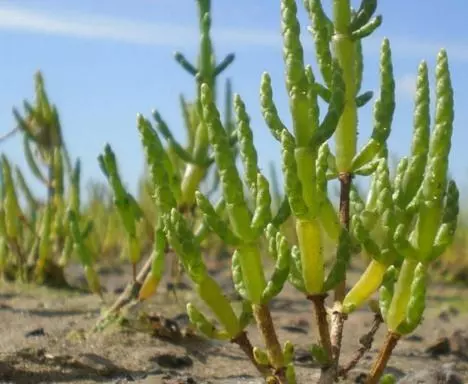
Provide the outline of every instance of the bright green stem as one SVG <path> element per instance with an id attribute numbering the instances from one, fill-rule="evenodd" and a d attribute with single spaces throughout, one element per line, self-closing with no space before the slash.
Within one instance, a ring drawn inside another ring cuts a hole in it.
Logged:
<path id="1" fill-rule="evenodd" d="M 385 265 L 373 259 L 358 281 L 348 293 L 343 302 L 343 313 L 350 313 L 362 305 L 371 295 L 377 291 L 381 284 L 387 268 Z"/>
<path id="2" fill-rule="evenodd" d="M 295 157 L 297 165 L 297 170 L 300 181 L 301 181 L 303 198 L 309 210 L 310 215 L 315 218 L 318 214 L 317 209 L 316 176 L 316 169 L 315 165 L 317 157 L 317 153 L 310 147 L 303 147 L 295 149 Z"/>
<path id="3" fill-rule="evenodd" d="M 436 237 L 440 224 L 440 217 L 441 217 L 443 208 L 437 200 L 429 203 L 425 202 L 422 202 L 417 223 L 417 246 L 421 259 L 427 258 L 431 253 L 433 249 L 434 240 Z"/>
<path id="4" fill-rule="evenodd" d="M 181 206 L 192 206 L 195 202 L 195 192 L 199 187 L 200 183 L 203 178 L 205 174 L 205 169 L 197 165 L 193 164 L 187 164 L 182 180 L 181 185 L 181 201 L 179 202 Z"/>
<path id="5" fill-rule="evenodd" d="M 207 125 L 203 122 L 199 122 L 196 128 L 196 133 L 194 143 L 193 153 L 193 157 L 198 160 L 205 158 L 209 147 L 209 141 L 208 130 Z M 203 116 L 200 101 L 200 87 L 198 87 L 198 99 L 197 103 L 198 111 L 199 116 Z"/>
<path id="6" fill-rule="evenodd" d="M 129 236 L 128 243 L 129 241 L 129 256 L 131 263 L 135 265 L 136 264 L 138 263 L 141 257 L 141 252 L 139 240 L 136 236 Z"/>
<path id="7" fill-rule="evenodd" d="M 389 308 L 386 321 L 389 331 L 395 332 L 400 324 L 405 320 L 408 303 L 411 295 L 411 286 L 413 279 L 415 269 L 418 263 L 417 260 L 406 258 L 403 263 L 396 283 L 393 298 Z"/>
<path id="8" fill-rule="evenodd" d="M 243 246 L 238 249 L 238 253 L 243 279 L 248 297 L 253 304 L 260 304 L 262 296 L 266 286 L 266 281 L 261 260 L 261 256 L 258 247 L 254 245 L 250 246 Z"/>
<path id="9" fill-rule="evenodd" d="M 229 334 L 233 337 L 237 336 L 242 331 L 239 322 L 228 300 L 223 293 L 221 289 L 214 279 L 207 275 L 197 286 L 197 293 L 213 312 Z"/>
<path id="10" fill-rule="evenodd" d="M 333 5 L 334 25 L 337 32 L 340 33 L 346 34 L 351 19 L 351 15 L 350 0 L 334 0 Z"/>
<path id="11" fill-rule="evenodd" d="M 348 173 L 351 169 L 352 160 L 356 154 L 357 140 L 357 108 L 355 100 L 356 96 L 355 67 L 355 57 L 356 51 L 355 44 L 351 39 L 348 29 L 351 16 L 350 0 L 334 0 L 333 7 L 335 33 L 333 37 L 333 43 L 335 55 L 342 70 L 345 87 L 345 106 L 335 133 L 336 137 L 336 163 L 338 171 L 342 173 Z"/>
<path id="12" fill-rule="evenodd" d="M 296 229 L 301 257 L 304 284 L 308 294 L 314 294 L 321 293 L 324 282 L 324 265 L 320 224 L 317 218 L 313 220 L 296 220 Z"/>

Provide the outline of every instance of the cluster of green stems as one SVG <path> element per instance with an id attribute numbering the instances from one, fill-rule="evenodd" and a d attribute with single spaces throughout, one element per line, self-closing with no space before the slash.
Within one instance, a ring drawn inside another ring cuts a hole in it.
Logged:
<path id="1" fill-rule="evenodd" d="M 45 201 L 34 195 L 18 165 L 13 167 L 6 155 L 2 155 L 1 161 L 0 206 L 0 272 L 3 278 L 63 287 L 68 286 L 63 271 L 73 256 L 77 256 L 84 269 L 89 288 L 96 293 L 100 293 L 100 284 L 94 265 L 94 258 L 89 250 L 90 234 L 93 228 L 93 223 L 91 219 L 82 215 L 80 200 L 80 180 L 81 168 L 79 159 L 72 165 L 63 137 L 61 123 L 57 107 L 49 101 L 41 71 L 35 74 L 35 98 L 34 103 L 24 100 L 24 117 L 16 107 L 13 112 L 17 125 L 17 130 L 22 135 L 25 158 L 30 171 L 47 189 Z"/>
<path id="2" fill-rule="evenodd" d="M 431 122 L 429 77 L 426 61 L 419 64 L 414 105 L 412 144 L 408 155 L 400 159 L 393 176 L 389 168 L 389 139 L 396 103 L 390 40 L 383 39 L 380 52 L 380 85 L 378 93 L 361 90 L 364 70 L 362 42 L 382 24 L 382 16 L 376 14 L 378 0 L 363 0 L 355 11 L 348 0 L 333 0 L 331 17 L 324 11 L 321 0 L 302 0 L 312 25 L 308 28 L 314 42 L 318 70 L 305 63 L 296 0 L 281 0 L 280 12 L 286 87 L 292 124 L 289 128 L 283 121 L 274 102 L 273 83 L 268 73 L 262 74 L 259 99 L 262 115 L 271 134 L 280 144 L 285 196 L 273 199 L 270 183 L 259 167 L 250 116 L 240 95 L 233 96 L 228 80 L 223 119 L 216 101 L 216 79 L 234 60 L 233 53 L 217 64 L 211 38 L 211 0 L 197 0 L 200 31 L 199 62 L 194 66 L 182 53 L 175 53 L 176 61 L 194 78 L 196 95 L 191 103 L 180 97 L 188 142 L 184 147 L 178 142 L 159 111 L 152 111 L 153 123 L 139 113 L 137 123 L 149 171 L 149 188 L 155 208 L 154 222 L 124 186 L 113 149 L 107 144 L 98 161 L 112 191 L 114 207 L 125 234 L 126 250 L 133 269 L 133 282 L 99 322 L 106 320 L 134 299 L 146 300 L 155 293 L 163 277 L 166 255 L 174 253 L 202 301 L 216 319 L 210 319 L 192 302 L 186 306 L 191 321 L 204 336 L 237 344 L 268 383 L 297 383 L 294 365 L 294 346 L 288 341 L 281 342 L 275 328 L 269 305 L 288 283 L 313 304 L 318 337 L 310 352 L 321 365 L 319 384 L 329 384 L 347 376 L 371 347 L 371 341 L 381 325 L 387 326 L 387 337 L 366 379 L 368 384 L 378 383 L 399 339 L 417 329 L 424 315 L 429 267 L 452 244 L 459 214 L 459 188 L 448 174 L 454 115 L 454 103 L 447 53 L 443 49 L 438 53 L 435 71 L 435 115 Z M 23 135 L 25 155 L 32 173 L 47 187 L 47 201 L 43 204 L 34 197 L 17 167 L 15 175 L 7 156 L 1 157 L 0 212 L 0 273 L 5 274 L 10 264 L 19 279 L 29 280 L 30 269 L 38 282 L 56 264 L 61 272 L 74 253 L 80 258 L 91 291 L 102 293 L 90 244 L 93 222 L 83 215 L 80 198 L 80 161 L 72 165 L 62 135 L 60 120 L 56 107 L 49 102 L 40 72 L 36 76 L 36 104 L 24 102 L 25 116 L 14 110 L 14 116 Z M 232 282 L 241 299 L 240 308 L 228 298 L 205 266 L 203 244 L 209 236 L 216 236 L 231 253 Z M 340 362 L 342 338 L 347 318 L 369 302 L 375 318 L 364 343 L 347 363 Z M 361 149 L 357 143 L 359 109 L 374 99 L 372 133 Z M 357 282 L 348 289 L 346 279 L 351 260 L 362 251 L 370 260 Z M 150 231 L 151 253 L 142 270 L 136 271 L 145 247 L 140 228 Z M 265 346 L 253 346 L 245 329 L 254 322 Z M 360 193 L 355 181 L 359 176 L 372 178 L 366 197 Z M 337 207 L 327 186 L 335 179 L 341 188 Z M 335 252 L 329 268 L 323 245 L 331 241 Z M 291 243 L 285 233 L 286 222 L 294 222 L 295 241 Z M 271 274 L 266 274 L 263 245 L 274 264 Z M 28 213 L 23 212 L 16 185 L 20 186 L 28 206 Z M 211 171 L 215 179 L 207 193 L 202 192 Z M 213 190 L 220 193 L 216 202 L 211 198 Z M 378 292 L 378 305 L 370 299 Z M 330 309 L 326 299 L 333 292 Z M 238 170 L 238 156 L 244 172 Z"/>
<path id="3" fill-rule="evenodd" d="M 293 348 L 290 342 L 281 343 L 275 330 L 268 305 L 288 282 L 314 304 L 319 339 L 310 351 L 322 365 L 320 383 L 331 383 L 346 375 L 356 365 L 369 345 L 346 364 L 340 363 L 341 345 L 345 321 L 355 310 L 363 306 L 379 290 L 379 307 L 373 306 L 376 324 L 370 332 L 371 339 L 382 322 L 388 327 L 388 337 L 367 379 L 367 383 L 378 383 L 391 353 L 400 337 L 413 331 L 422 321 L 429 264 L 444 252 L 453 239 L 458 217 L 458 192 L 455 182 L 448 179 L 448 161 L 453 124 L 453 95 L 446 51 L 441 50 L 437 58 L 436 73 L 436 109 L 433 129 L 430 122 L 428 70 L 424 61 L 418 69 L 413 127 L 413 141 L 410 154 L 401 159 L 394 177 L 390 177 L 387 140 L 390 134 L 395 106 L 395 85 L 389 39 L 383 39 L 380 58 L 380 89 L 374 104 L 372 135 L 362 148 L 357 147 L 358 111 L 375 97 L 372 91 L 362 92 L 363 64 L 362 41 L 381 25 L 382 17 L 376 14 L 377 0 L 363 0 L 358 10 L 352 10 L 349 0 L 333 0 L 332 19 L 326 15 L 320 0 L 303 0 L 312 24 L 309 29 L 314 41 L 321 82 L 310 65 L 305 64 L 295 0 L 281 0 L 281 18 L 286 87 L 292 121 L 291 130 L 284 124 L 274 103 L 272 81 L 267 73 L 262 76 L 260 98 L 263 117 L 274 138 L 280 142 L 285 198 L 278 211 L 273 214 L 269 183 L 258 167 L 258 159 L 246 106 L 238 94 L 233 99 L 235 126 L 230 129 L 222 123 L 213 92 L 213 84 L 197 71 L 198 115 L 206 140 L 204 149 L 210 150 L 219 177 L 222 196 L 214 206 L 202 192 L 195 192 L 193 201 L 204 220 L 198 230 L 192 230 L 180 210 L 179 197 L 184 189 L 184 183 L 173 182 L 175 174 L 157 132 L 148 120 L 139 114 L 138 125 L 151 174 L 158 214 L 157 237 L 155 252 L 162 260 L 165 249 L 171 248 L 179 258 L 202 299 L 215 316 L 222 330 L 209 320 L 192 303 L 187 306 L 190 319 L 208 337 L 230 340 L 239 344 L 268 382 L 295 383 L 296 379 L 292 358 Z M 243 301 L 242 311 L 237 313 L 205 267 L 200 244 L 208 232 L 216 233 L 223 242 L 232 248 L 232 276 L 236 289 Z M 361 251 L 368 255 L 371 261 L 356 284 L 346 290 L 346 272 L 353 255 Z M 244 329 L 251 321 L 255 322 L 264 339 L 265 349 L 251 347 Z M 267 239 L 269 255 L 276 261 L 271 277 L 266 276 L 261 251 L 262 239 Z M 280 227 L 289 216 L 294 220 L 297 244 L 289 244 Z M 373 177 L 366 199 L 361 196 L 353 182 L 355 177 Z M 327 190 L 328 183 L 334 179 L 340 182 L 340 205 L 336 209 Z M 331 267 L 327 271 L 323 246 L 327 239 L 335 243 L 336 253 Z M 244 174 L 238 172 L 233 143 L 237 143 Z M 332 309 L 326 309 L 325 298 L 334 291 Z M 328 107 L 325 113 L 320 112 L 320 99 Z M 334 138 L 334 153 L 329 147 Z"/>
<path id="4" fill-rule="evenodd" d="M 179 98 L 188 143 L 184 146 L 177 141 L 168 125 L 159 111 L 155 109 L 152 114 L 158 134 L 166 141 L 167 145 L 163 151 L 165 161 L 164 165 L 170 173 L 168 181 L 175 200 L 175 208 L 191 222 L 192 231 L 197 221 L 193 214 L 196 204 L 196 192 L 207 184 L 211 192 L 215 192 L 219 184 L 219 178 L 217 172 L 210 184 L 208 177 L 215 164 L 214 158 L 210 152 L 207 126 L 202 118 L 201 89 L 202 84 L 207 84 L 213 92 L 217 89 L 217 78 L 234 62 L 235 54 L 229 54 L 220 62 L 216 63 L 211 34 L 211 0 L 196 0 L 198 10 L 200 35 L 197 65 L 193 64 L 180 52 L 175 53 L 176 62 L 194 79 L 196 95 L 192 102 L 187 102 L 183 95 Z M 164 275 L 165 255 L 169 253 L 167 247 L 160 248 L 154 246 L 148 259 L 137 274 L 137 265 L 143 256 L 143 246 L 138 229 L 143 224 L 152 231 L 151 239 L 156 243 L 160 237 L 159 224 L 161 213 L 156 206 L 156 217 L 151 220 L 136 200 L 124 187 L 120 177 L 114 152 L 108 144 L 99 159 L 102 169 L 111 185 L 114 198 L 114 204 L 118 211 L 126 232 L 129 246 L 127 248 L 133 268 L 133 281 L 99 321 L 99 327 L 118 316 L 123 307 L 138 301 L 146 300 L 155 294 Z M 226 83 L 225 100 L 224 126 L 229 137 L 229 149 L 235 151 L 236 138 L 232 131 L 232 96 L 231 83 L 228 78 Z M 172 276 L 176 281 L 181 277 L 177 265 L 177 259 L 173 259 Z M 150 195 L 155 193 L 154 182 L 148 181 Z"/>
<path id="5" fill-rule="evenodd" d="M 418 68 L 414 109 L 412 145 L 409 154 L 400 160 L 394 175 L 390 173 L 388 144 L 396 103 L 390 40 L 383 39 L 380 54 L 380 89 L 377 93 L 361 90 L 364 68 L 362 41 L 380 26 L 383 18 L 376 14 L 378 0 L 363 0 L 355 11 L 348 0 L 333 0 L 331 18 L 323 9 L 321 0 L 304 0 L 317 59 L 317 71 L 305 63 L 296 0 L 281 0 L 281 27 L 286 88 L 292 125 L 288 127 L 283 121 L 274 102 L 273 82 L 268 73 L 262 74 L 259 99 L 262 115 L 271 135 L 280 143 L 284 193 L 280 202 L 273 201 L 270 183 L 259 167 L 249 113 L 240 95 L 231 96 L 231 84 L 227 83 L 224 119 L 216 102 L 216 79 L 234 60 L 232 53 L 216 65 L 211 37 L 211 0 L 197 0 L 201 42 L 196 66 L 181 53 L 175 55 L 177 61 L 194 79 L 196 95 L 193 103 L 180 99 L 189 144 L 182 146 L 176 139 L 159 111 L 152 111 L 153 123 L 139 113 L 137 123 L 149 171 L 149 187 L 155 208 L 154 223 L 122 183 L 114 150 L 107 144 L 98 161 L 112 189 L 113 203 L 126 236 L 127 252 L 133 268 L 133 282 L 106 314 L 104 320 L 133 299 L 146 300 L 155 293 L 163 277 L 166 255 L 174 253 L 202 301 L 216 319 L 210 319 L 193 302 L 186 305 L 191 322 L 207 337 L 237 344 L 268 383 L 297 383 L 294 365 L 294 346 L 288 341 L 281 341 L 274 324 L 269 305 L 288 283 L 312 303 L 319 338 L 311 345 L 311 353 L 321 365 L 319 384 L 329 384 L 345 377 L 371 347 L 370 341 L 360 347 L 349 362 L 340 362 L 341 342 L 347 318 L 379 292 L 378 305 L 371 305 L 375 321 L 365 340 L 372 340 L 379 327 L 384 324 L 389 332 L 367 378 L 367 384 L 379 383 L 392 352 L 401 337 L 415 331 L 424 315 L 429 267 L 453 241 L 459 213 L 459 193 L 455 182 L 449 178 L 448 171 L 454 115 L 453 93 L 446 50 L 438 52 L 435 74 L 435 115 L 431 122 L 428 68 L 424 61 Z M 11 165 L 4 155 L 1 160 L 0 219 L 0 273 L 11 259 L 19 278 L 28 279 L 28 266 L 34 266 L 34 276 L 40 280 L 57 255 L 57 264 L 63 268 L 74 253 L 80 258 L 91 291 L 102 292 L 89 239 L 94 224 L 82 215 L 80 196 L 80 161 L 72 166 L 63 141 L 57 108 L 48 101 L 41 74 L 36 75 L 36 104 L 25 103 L 25 118 L 15 109 L 14 114 L 24 138 L 25 155 L 32 173 L 47 187 L 47 202 L 42 205 L 33 196 L 17 168 L 15 182 Z M 232 282 L 241 299 L 240 308 L 228 299 L 205 265 L 202 243 L 214 235 L 231 251 Z M 374 100 L 372 133 L 362 148 L 357 146 L 359 108 Z M 348 289 L 346 283 L 347 271 L 352 258 L 361 251 L 371 260 L 357 282 Z M 151 255 L 138 274 L 137 267 L 143 254 L 142 227 L 149 229 L 152 242 Z M 253 346 L 245 329 L 254 322 L 263 339 L 263 347 Z M 354 182 L 359 177 L 372 177 L 369 189 L 364 197 Z M 340 183 L 339 203 L 335 205 L 327 186 L 334 180 Z M 15 185 L 19 184 L 28 203 L 30 215 L 23 214 Z M 285 233 L 286 221 L 294 223 L 295 241 L 289 242 Z M 330 268 L 323 248 L 330 241 L 335 249 Z M 274 265 L 271 274 L 266 273 L 264 246 Z M 215 179 L 208 193 L 202 192 L 211 171 Z M 210 197 L 215 190 L 219 192 L 217 202 Z M 326 299 L 333 292 L 330 309 Z M 237 169 L 238 156 L 244 172 Z"/>

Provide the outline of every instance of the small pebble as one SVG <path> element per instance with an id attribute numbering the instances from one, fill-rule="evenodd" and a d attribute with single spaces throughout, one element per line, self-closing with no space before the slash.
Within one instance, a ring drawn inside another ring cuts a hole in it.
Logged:
<path id="1" fill-rule="evenodd" d="M 286 326 L 281 326 L 281 330 L 282 329 L 291 333 L 297 333 L 306 334 L 308 333 L 307 330 L 301 327 L 293 325 L 288 325 Z"/>
<path id="2" fill-rule="evenodd" d="M 447 337 L 443 337 L 438 339 L 426 348 L 425 352 L 429 354 L 433 357 L 437 357 L 442 355 L 446 355 L 450 353 L 450 345 L 449 341 Z"/>
<path id="3" fill-rule="evenodd" d="M 90 353 L 84 353 L 77 357 L 76 360 L 81 365 L 85 366 L 103 376 L 112 376 L 117 374 L 123 370 L 120 368 L 111 361 L 110 360 L 96 354 Z"/>
<path id="4" fill-rule="evenodd" d="M 415 334 L 411 335 L 409 335 L 409 336 L 405 338 L 405 340 L 415 342 L 421 342 L 425 339 L 419 335 Z"/>
<path id="5" fill-rule="evenodd" d="M 309 363 L 313 362 L 313 358 L 310 352 L 310 351 L 307 350 L 302 348 L 297 348 L 295 352 L 295 358 L 294 360 L 299 363 Z"/>
<path id="6" fill-rule="evenodd" d="M 120 294 L 124 292 L 125 288 L 124 286 L 119 286 L 121 287 L 116 287 L 113 291 L 114 294 Z"/>
<path id="7" fill-rule="evenodd" d="M 185 355 L 181 356 L 177 356 L 173 354 L 162 354 L 153 358 L 161 367 L 168 368 L 179 369 L 193 366 L 193 360 L 189 356 Z"/>
<path id="8" fill-rule="evenodd" d="M 465 333 L 460 330 L 456 330 L 448 337 L 443 337 L 438 339 L 427 348 L 425 352 L 430 354 L 433 357 L 437 357 L 443 355 L 447 355 L 451 354 L 458 357 L 463 360 L 468 361 L 468 337 Z"/>
<path id="9" fill-rule="evenodd" d="M 26 338 L 32 337 L 45 336 L 45 332 L 44 328 L 39 328 L 35 329 L 24 334 Z"/>

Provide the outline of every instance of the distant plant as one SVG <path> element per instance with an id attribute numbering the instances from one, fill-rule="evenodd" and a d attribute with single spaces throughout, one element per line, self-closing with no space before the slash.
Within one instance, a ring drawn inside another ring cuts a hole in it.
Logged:
<path id="1" fill-rule="evenodd" d="M 182 95 L 180 102 L 188 144 L 184 146 L 178 142 L 159 111 L 154 110 L 152 114 L 158 131 L 167 143 L 162 155 L 171 177 L 167 182 L 175 199 L 177 209 L 187 217 L 192 216 L 195 206 L 195 193 L 207 179 L 207 175 L 215 162 L 210 153 L 207 129 L 201 118 L 200 84 L 209 84 L 211 89 L 216 89 L 216 80 L 234 60 L 234 54 L 229 54 L 221 62 L 216 63 L 211 37 L 211 0 L 197 0 L 200 32 L 200 45 L 197 65 L 192 64 L 182 53 L 176 52 L 175 60 L 194 78 L 196 87 L 196 96 L 194 101 L 188 103 Z M 155 293 L 164 273 L 163 269 L 166 252 L 162 254 L 156 244 L 149 258 L 137 276 L 136 265 L 142 257 L 140 237 L 138 235 L 137 226 L 144 214 L 136 199 L 125 189 L 118 173 L 116 156 L 108 144 L 99 159 L 102 168 L 112 188 L 115 206 L 119 213 L 127 235 L 129 256 L 134 268 L 133 281 L 98 323 L 98 328 L 118 315 L 122 307 L 130 303 L 135 299 L 144 300 L 150 297 Z M 228 79 L 226 86 L 225 130 L 230 137 L 229 150 L 235 151 L 236 138 L 232 133 L 233 128 L 231 106 L 231 84 Z M 154 185 L 146 183 L 145 187 L 150 194 L 154 194 Z M 159 207 L 156 207 L 154 227 L 160 219 Z M 217 189 L 218 181 L 216 177 L 212 182 L 211 190 Z M 155 245 L 159 236 L 157 228 L 154 235 Z"/>
<path id="2" fill-rule="evenodd" d="M 33 194 L 18 166 L 13 168 L 6 156 L 2 155 L 2 185 L 0 216 L 1 260 L 0 267 L 4 277 L 53 285 L 67 286 L 63 271 L 73 254 L 77 256 L 84 268 L 90 289 L 100 294 L 99 280 L 94 267 L 94 256 L 88 251 L 87 239 L 92 229 L 93 221 L 80 214 L 80 160 L 72 166 L 63 138 L 62 129 L 57 107 L 50 103 L 40 71 L 35 76 L 35 103 L 25 100 L 23 104 L 25 112 L 24 116 L 14 107 L 13 112 L 19 131 L 23 137 L 24 153 L 31 172 L 46 187 L 47 195 L 45 203 Z M 20 201 L 25 198 L 26 208 Z"/>

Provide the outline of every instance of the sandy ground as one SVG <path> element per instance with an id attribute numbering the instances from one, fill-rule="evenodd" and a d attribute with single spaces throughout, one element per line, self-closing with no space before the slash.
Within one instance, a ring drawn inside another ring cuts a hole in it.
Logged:
<path id="1" fill-rule="evenodd" d="M 0 383 L 147 383 L 261 383 L 255 371 L 237 347 L 228 343 L 212 342 L 194 336 L 167 340 L 131 328 L 111 327 L 104 332 L 96 333 L 89 332 L 100 315 L 102 304 L 99 297 L 78 291 L 67 292 L 35 287 L 1 283 L 0 288 Z M 464 383 L 468 383 L 468 337 L 465 352 L 452 353 L 447 349 L 443 355 L 433 356 L 426 349 L 441 337 L 450 337 L 455 331 L 468 336 L 468 290 L 461 287 L 434 284 L 429 291 L 428 310 L 423 325 L 412 335 L 402 340 L 396 349 L 387 370 L 400 378 L 409 372 L 450 363 Z M 311 360 L 307 350 L 316 337 L 311 304 L 289 286 L 272 304 L 271 308 L 281 341 L 291 340 L 296 346 L 296 364 L 299 383 L 315 383 L 319 372 L 317 363 Z M 145 310 L 175 321 L 182 330 L 186 328 L 185 302 L 195 299 L 189 290 L 178 291 L 177 297 L 167 292 L 163 284 L 161 291 L 145 305 Z M 353 314 L 346 322 L 342 361 L 347 361 L 359 345 L 358 340 L 370 327 L 373 317 L 369 310 L 363 309 Z M 128 267 L 124 266 L 100 271 L 106 288 L 105 301 L 109 305 L 128 281 Z M 383 326 L 377 334 L 373 347 L 345 382 L 358 383 L 372 362 L 385 334 Z M 255 329 L 252 325 L 248 332 L 254 345 L 262 345 Z M 222 270 L 216 276 L 230 292 L 233 291 Z M 75 284 L 81 280 L 79 269 L 71 274 Z M 357 276 L 355 271 L 350 280 Z"/>

